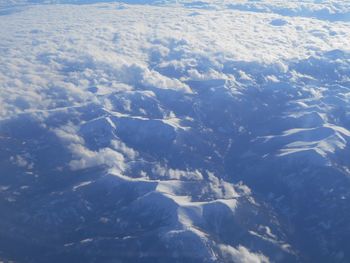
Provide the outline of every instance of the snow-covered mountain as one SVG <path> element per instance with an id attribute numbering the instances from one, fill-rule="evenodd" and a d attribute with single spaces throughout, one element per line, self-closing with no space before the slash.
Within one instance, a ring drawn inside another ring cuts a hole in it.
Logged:
<path id="1" fill-rule="evenodd" d="M 0 1 L 0 208 L 0 261 L 15 262 L 349 262 L 350 198 L 350 77 L 349 23 L 350 5 L 344 1 L 184 1 L 65 1 L 4 1 Z"/>

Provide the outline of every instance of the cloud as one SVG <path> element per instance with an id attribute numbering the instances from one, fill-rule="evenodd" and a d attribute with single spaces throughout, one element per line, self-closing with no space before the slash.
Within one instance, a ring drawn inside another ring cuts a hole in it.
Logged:
<path id="1" fill-rule="evenodd" d="M 258 253 L 253 253 L 249 251 L 246 247 L 242 246 L 241 245 L 236 248 L 233 247 L 228 245 L 219 245 L 219 248 L 223 256 L 228 262 L 241 263 L 268 263 L 270 262 L 268 258 L 262 254 Z"/>
<path id="2" fill-rule="evenodd" d="M 112 148 L 121 153 L 126 157 L 129 159 L 134 160 L 139 155 L 138 152 L 129 147 L 124 143 L 121 141 L 114 140 L 111 142 Z"/>
<path id="3" fill-rule="evenodd" d="M 110 148 L 104 148 L 98 151 L 92 151 L 88 149 L 82 145 L 78 144 L 73 144 L 69 147 L 75 157 L 75 160 L 72 160 L 69 164 L 72 170 L 77 170 L 84 169 L 99 166 L 106 166 L 112 168 L 116 171 L 122 172 L 125 168 L 124 156 L 121 153 L 117 152 Z"/>
<path id="4" fill-rule="evenodd" d="M 236 191 L 234 185 L 227 182 L 221 178 L 219 178 L 213 173 L 208 171 L 207 173 L 208 177 L 207 184 L 208 182 L 208 189 L 207 191 L 215 196 L 215 198 L 230 199 L 235 198 L 239 196 Z"/>
<path id="5" fill-rule="evenodd" d="M 77 133 L 77 128 L 72 124 L 67 124 L 69 125 L 62 126 L 59 128 L 55 128 L 51 130 L 61 139 L 61 140 L 67 144 L 83 144 L 84 142 L 83 138 L 80 137 Z"/>
<path id="6" fill-rule="evenodd" d="M 128 147 L 122 142 L 117 141 L 113 140 L 111 143 L 111 148 L 108 147 L 100 149 L 97 151 L 93 151 L 87 148 L 84 141 L 82 137 L 77 134 L 77 127 L 72 124 L 68 124 L 59 128 L 51 129 L 67 146 L 73 155 L 74 159 L 68 164 L 72 170 L 77 170 L 89 168 L 97 166 L 105 166 L 109 168 L 113 168 L 115 172 L 116 171 L 120 172 L 124 171 L 126 167 L 125 160 L 124 156 L 130 159 L 134 159 L 137 155 L 137 152 Z"/>
<path id="7" fill-rule="evenodd" d="M 30 159 L 30 155 L 28 154 L 23 154 L 25 155 L 20 155 L 12 156 L 10 157 L 10 161 L 20 167 L 25 168 L 30 170 L 33 169 L 34 165 L 34 164 Z"/>
<path id="8" fill-rule="evenodd" d="M 152 169 L 152 173 L 157 177 L 179 180 L 200 180 L 204 179 L 200 171 L 196 170 L 192 171 L 187 171 L 176 169 L 174 169 L 162 166 L 160 164 L 156 164 Z"/>

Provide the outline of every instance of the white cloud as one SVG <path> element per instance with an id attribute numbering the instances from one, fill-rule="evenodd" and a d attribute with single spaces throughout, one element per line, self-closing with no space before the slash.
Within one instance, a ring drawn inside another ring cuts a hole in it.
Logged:
<path id="1" fill-rule="evenodd" d="M 181 180 L 201 180 L 204 178 L 203 177 L 200 171 L 196 170 L 192 171 L 187 171 L 165 167 L 162 166 L 158 164 L 156 164 L 152 170 L 153 174 L 162 178 L 163 177 L 170 179 Z"/>
<path id="2" fill-rule="evenodd" d="M 78 144 L 73 144 L 69 147 L 76 158 L 70 162 L 70 167 L 74 170 L 89 168 L 99 166 L 106 166 L 112 168 L 116 171 L 122 172 L 125 168 L 125 164 L 123 155 L 117 152 L 110 148 L 104 148 L 98 151 L 92 151 L 88 149 L 82 145 Z"/>
<path id="3" fill-rule="evenodd" d="M 11 156 L 10 159 L 10 161 L 20 167 L 25 168 L 31 170 L 32 168 L 33 170 L 34 164 L 30 159 L 30 155 L 28 154 L 23 154 L 21 155 Z"/>
<path id="4" fill-rule="evenodd" d="M 72 125 L 68 125 L 62 126 L 59 128 L 55 128 L 51 130 L 63 141 L 68 144 L 83 144 L 84 142 L 83 138 L 81 137 L 77 134 L 77 130 L 75 126 L 71 124 Z"/>
<path id="5" fill-rule="evenodd" d="M 129 159 L 133 160 L 138 156 L 138 152 L 129 147 L 124 143 L 121 141 L 114 140 L 111 142 L 111 146 L 117 151 L 121 153 L 126 157 Z"/>
<path id="6" fill-rule="evenodd" d="M 53 132 L 66 144 L 73 155 L 74 159 L 69 163 L 71 169 L 76 170 L 89 168 L 97 166 L 106 166 L 109 168 L 114 168 L 115 171 L 121 172 L 125 169 L 126 165 L 124 161 L 124 156 L 128 157 L 129 159 L 133 159 L 137 156 L 137 152 L 126 146 L 123 142 L 115 141 L 115 140 L 110 143 L 113 148 L 103 148 L 97 151 L 93 151 L 87 148 L 84 141 L 82 137 L 77 134 L 77 127 L 71 124 L 68 124 L 59 128 L 53 129 Z"/>
<path id="7" fill-rule="evenodd" d="M 216 176 L 215 175 L 215 174 L 211 172 L 207 172 L 208 176 L 208 180 L 209 192 L 214 193 L 217 199 L 218 198 L 229 199 L 238 197 L 239 195 L 237 194 L 233 185 Z"/>
<path id="8" fill-rule="evenodd" d="M 233 247 L 228 245 L 219 245 L 219 248 L 224 257 L 228 262 L 241 263 L 266 263 L 270 262 L 268 258 L 269 257 L 264 256 L 263 254 L 250 252 L 246 247 L 242 246 L 241 245 L 236 248 Z"/>
<path id="9" fill-rule="evenodd" d="M 136 89 L 143 85 L 146 89 L 170 89 L 191 94 L 191 88 L 181 79 L 207 80 L 217 78 L 230 80 L 231 75 L 221 72 L 225 63 L 233 60 L 246 62 L 253 61 L 273 64 L 276 70 L 285 72 L 289 69 L 284 61 L 295 58 L 302 59 L 318 52 L 334 49 L 347 49 L 350 33 L 346 25 L 321 21 L 316 23 L 311 19 L 290 18 L 283 30 L 288 33 L 281 33 L 278 28 L 270 26 L 267 20 L 272 15 L 242 13 L 232 10 L 222 10 L 228 2 L 208 1 L 212 4 L 219 5 L 223 8 L 213 12 L 201 10 L 196 17 L 190 16 L 192 11 L 180 6 L 162 7 L 161 11 L 167 14 L 167 20 L 158 15 L 159 7 L 149 6 L 131 6 L 126 9 L 114 10 L 115 4 L 105 5 L 105 9 L 99 9 L 92 5 L 74 6 L 33 6 L 29 9 L 24 8 L 20 15 L 26 22 L 26 31 L 21 31 L 23 26 L 16 16 L 2 16 L 0 23 L 0 32 L 2 39 L 0 78 L 2 85 L 1 107 L 0 112 L 2 119 L 17 113 L 71 106 L 92 101 L 103 104 L 107 101 L 99 101 L 92 93 L 85 91 L 92 86 L 121 88 L 120 83 Z M 329 3 L 303 5 L 307 8 L 328 8 L 334 12 L 348 12 L 348 5 L 333 2 Z M 242 3 L 246 6 L 264 5 L 270 7 L 301 6 L 297 1 L 292 3 L 263 1 L 258 3 Z M 171 66 L 179 75 L 166 74 L 162 72 Z M 86 23 L 81 23 L 76 17 L 77 12 Z M 314 32 L 325 32 L 321 39 Z M 16 37 L 22 33 L 25 37 L 21 40 Z M 94 28 L 95 23 L 101 24 L 100 28 Z M 52 24 L 44 23 L 52 19 Z M 161 69 L 161 73 L 154 69 Z"/>

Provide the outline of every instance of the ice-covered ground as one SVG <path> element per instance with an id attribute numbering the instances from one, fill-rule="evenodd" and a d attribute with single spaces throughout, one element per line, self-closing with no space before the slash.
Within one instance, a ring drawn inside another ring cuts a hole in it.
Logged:
<path id="1" fill-rule="evenodd" d="M 350 4 L 345 1 L 210 1 L 129 0 L 121 1 L 85 0 L 0 0 L 0 220 L 0 261 L 35 262 L 350 262 L 350 208 L 350 147 Z"/>

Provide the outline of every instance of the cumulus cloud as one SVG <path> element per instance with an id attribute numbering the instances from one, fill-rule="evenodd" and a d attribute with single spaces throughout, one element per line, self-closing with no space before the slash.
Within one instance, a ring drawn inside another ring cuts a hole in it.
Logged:
<path id="1" fill-rule="evenodd" d="M 77 132 L 77 128 L 72 124 L 67 124 L 67 125 L 52 129 L 53 132 L 64 142 L 68 144 L 83 144 L 84 142 L 83 138 L 78 135 Z"/>
<path id="2" fill-rule="evenodd" d="M 98 151 L 92 151 L 88 149 L 82 145 L 78 144 L 73 144 L 69 147 L 76 159 L 70 162 L 70 167 L 74 170 L 89 168 L 103 165 L 118 171 L 122 172 L 125 168 L 124 156 L 118 152 L 117 152 L 110 148 L 104 148 Z"/>
<path id="3" fill-rule="evenodd" d="M 153 167 L 152 172 L 157 176 L 170 179 L 181 180 L 200 180 L 204 179 L 200 171 L 196 170 L 192 171 L 187 171 L 176 169 L 174 169 L 162 166 L 159 164 L 157 164 Z"/>
<path id="4" fill-rule="evenodd" d="M 118 73 L 121 79 L 122 79 L 127 83 L 133 85 L 142 85 L 148 88 L 163 89 L 167 89 L 174 90 L 187 93 L 192 93 L 192 92 L 189 86 L 179 80 L 174 78 L 170 78 L 163 75 L 156 71 L 150 69 L 143 65 L 134 63 L 130 65 L 128 64 L 123 65 Z"/>
<path id="5" fill-rule="evenodd" d="M 20 167 L 25 168 L 30 170 L 33 169 L 34 165 L 34 163 L 29 159 L 31 159 L 29 153 L 25 154 L 13 156 L 10 157 L 10 161 L 16 165 L 18 165 Z"/>
<path id="6" fill-rule="evenodd" d="M 6 22 L 2 20 L 0 28 L 4 46 L 1 56 L 0 78 L 2 85 L 2 90 L 0 114 L 2 118 L 18 113 L 72 106 L 90 101 L 99 102 L 93 94 L 87 91 L 93 86 L 105 91 L 122 89 L 121 83 L 132 89 L 168 89 L 189 93 L 193 92 L 191 88 L 184 80 L 231 79 L 232 75 L 222 70 L 227 62 L 234 60 L 241 61 L 259 61 L 273 64 L 276 69 L 285 72 L 289 69 L 284 61 L 288 59 L 306 57 L 318 51 L 347 48 L 349 33 L 344 25 L 324 22 L 314 23 L 310 20 L 302 20 L 294 19 L 284 26 L 288 29 L 288 34 L 279 34 L 278 28 L 273 27 L 260 16 L 249 14 L 241 14 L 237 16 L 235 12 L 209 12 L 203 15 L 200 11 L 194 19 L 187 8 L 162 8 L 167 12 L 168 18 L 165 22 L 157 15 L 157 9 L 151 6 L 120 11 L 113 10 L 112 5 L 110 10 L 98 10 L 90 6 L 73 6 L 67 11 L 63 8 L 54 8 L 49 18 L 44 7 L 39 5 L 32 9 L 24 10 L 21 14 L 28 22 L 29 31 L 25 33 L 27 40 L 16 47 L 16 52 L 5 52 L 22 27 L 19 21 Z M 68 23 L 74 24 L 74 14 L 78 8 L 83 9 L 87 22 L 77 31 L 73 26 L 67 27 L 61 23 L 62 19 Z M 348 5 L 323 3 L 318 5 L 314 4 L 312 8 L 330 5 L 329 10 L 340 13 L 349 9 Z M 267 5 L 271 7 L 291 5 L 298 5 L 298 3 L 272 3 L 264 2 L 244 4 L 244 6 Z M 155 30 L 151 23 L 144 23 L 138 19 L 145 13 L 158 25 Z M 101 18 L 102 29 L 93 29 L 96 17 Z M 102 13 L 118 13 L 113 16 L 116 21 Z M 55 19 L 52 25 L 44 24 L 49 19 Z M 132 23 L 128 22 L 130 17 L 135 18 Z M 274 35 L 273 39 L 266 38 L 267 35 Z M 207 23 L 208 18 L 216 23 Z M 12 2 L 4 1 L 11 5 L 16 4 Z M 208 1 L 216 5 L 217 1 Z M 261 36 L 256 38 L 256 31 Z M 221 8 L 227 7 L 224 2 Z M 192 23 L 193 18 L 197 23 Z M 293 47 L 298 43 L 298 48 Z"/>
<path id="7" fill-rule="evenodd" d="M 131 148 L 127 146 L 124 142 L 115 140 L 114 139 L 111 143 L 111 144 L 113 148 L 114 149 L 121 153 L 126 157 L 129 159 L 133 160 L 138 156 L 138 152 Z"/>
<path id="8" fill-rule="evenodd" d="M 82 137 L 77 134 L 77 127 L 71 124 L 68 124 L 59 128 L 52 129 L 53 131 L 67 146 L 73 155 L 74 159 L 69 163 L 71 169 L 76 170 L 84 169 L 93 167 L 98 166 L 105 166 L 109 168 L 113 168 L 115 171 L 122 172 L 126 168 L 125 160 L 124 156 L 130 159 L 134 159 L 137 155 L 137 152 L 128 147 L 122 142 L 114 140 L 110 143 L 112 148 L 103 148 L 97 151 L 93 151 L 87 148 L 84 141 Z"/>
<path id="9" fill-rule="evenodd" d="M 293 17 L 297 16 L 304 17 L 313 17 L 321 20 L 338 21 L 349 21 L 350 6 L 347 2 L 343 1 L 321 1 L 323 2 L 315 1 L 291 1 L 287 2 L 283 1 L 276 1 L 262 0 L 264 1 L 253 2 L 249 2 L 245 1 L 242 3 L 230 3 L 228 6 L 233 9 L 244 11 L 263 13 L 269 13 L 276 14 Z M 283 26 L 285 23 L 279 24 L 278 22 L 278 26 Z"/>
<path id="10" fill-rule="evenodd" d="M 224 257 L 228 262 L 241 263 L 268 263 L 270 262 L 268 258 L 269 257 L 264 256 L 263 254 L 250 252 L 246 247 L 242 246 L 241 245 L 236 248 L 233 247 L 228 245 L 219 245 L 219 248 Z"/>
<path id="11" fill-rule="evenodd" d="M 218 178 L 215 174 L 211 172 L 207 172 L 208 176 L 208 182 L 209 192 L 213 193 L 216 197 L 217 198 L 231 199 L 239 196 L 236 192 L 234 186 L 220 178 Z"/>

